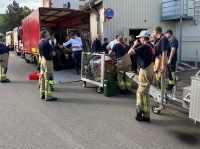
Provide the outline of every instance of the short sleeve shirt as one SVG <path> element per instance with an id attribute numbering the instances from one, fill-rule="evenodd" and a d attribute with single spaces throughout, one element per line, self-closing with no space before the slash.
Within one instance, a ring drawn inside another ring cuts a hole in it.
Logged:
<path id="1" fill-rule="evenodd" d="M 167 40 L 167 36 L 166 38 L 164 34 L 162 34 L 160 38 L 155 41 L 155 44 L 156 48 L 161 55 L 163 54 L 161 53 L 167 51 L 167 53 L 170 49 L 170 44 L 168 38 Z"/>
<path id="2" fill-rule="evenodd" d="M 46 41 L 42 44 L 42 54 L 46 60 L 52 60 L 52 58 L 51 54 L 53 51 L 52 46 L 48 43 L 50 42 Z"/>
<path id="3" fill-rule="evenodd" d="M 114 45 L 112 49 L 112 51 L 114 51 L 116 55 L 117 58 L 122 58 L 126 53 L 126 46 L 124 43 L 125 48 L 119 43 L 118 43 Z"/>
<path id="4" fill-rule="evenodd" d="M 134 49 L 134 50 L 138 56 L 140 60 L 141 64 L 140 63 L 140 68 L 145 68 L 149 66 L 152 62 L 153 60 L 152 49 L 151 47 L 152 47 L 154 46 L 150 43 L 147 43 L 151 45 L 151 46 L 150 48 L 150 46 L 146 44 L 141 45 L 138 47 Z M 156 57 L 160 55 L 158 51 L 156 49 L 155 53 L 156 51 L 155 55 Z"/>

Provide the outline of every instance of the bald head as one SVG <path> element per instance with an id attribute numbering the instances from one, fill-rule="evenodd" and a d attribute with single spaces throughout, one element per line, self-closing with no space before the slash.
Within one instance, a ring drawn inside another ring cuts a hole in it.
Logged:
<path id="1" fill-rule="evenodd" d="M 97 35 L 97 39 L 101 41 L 102 40 L 102 36 L 103 35 L 99 34 Z"/>
<path id="2" fill-rule="evenodd" d="M 123 42 L 123 37 L 121 36 L 120 35 L 117 39 L 118 42 Z"/>

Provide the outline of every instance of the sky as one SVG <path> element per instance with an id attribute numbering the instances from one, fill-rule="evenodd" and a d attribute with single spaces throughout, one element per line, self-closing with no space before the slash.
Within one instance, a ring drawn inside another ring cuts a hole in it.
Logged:
<path id="1" fill-rule="evenodd" d="M 35 9 L 41 6 L 41 0 L 17 0 L 15 1 L 21 5 L 19 6 L 27 6 L 32 9 Z M 13 1 L 14 0 L 0 0 L 0 13 L 5 13 L 6 9 L 7 9 L 7 5 L 11 4 Z"/>

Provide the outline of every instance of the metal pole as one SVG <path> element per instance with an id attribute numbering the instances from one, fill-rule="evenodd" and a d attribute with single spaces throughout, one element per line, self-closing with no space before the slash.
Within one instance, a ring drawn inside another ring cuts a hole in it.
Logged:
<path id="1" fill-rule="evenodd" d="M 180 33 L 179 46 L 180 44 L 179 49 L 179 63 L 181 63 L 182 57 L 181 59 L 182 55 L 182 12 L 183 14 L 182 10 L 183 8 L 182 4 L 183 4 L 182 0 L 180 0 Z"/>
<path id="2" fill-rule="evenodd" d="M 198 66 L 198 50 L 197 48 L 196 53 L 195 65 L 196 69 Z"/>
<path id="3" fill-rule="evenodd" d="M 163 106 L 164 95 L 165 81 L 165 77 L 163 76 L 161 76 L 161 100 L 160 105 Z"/>

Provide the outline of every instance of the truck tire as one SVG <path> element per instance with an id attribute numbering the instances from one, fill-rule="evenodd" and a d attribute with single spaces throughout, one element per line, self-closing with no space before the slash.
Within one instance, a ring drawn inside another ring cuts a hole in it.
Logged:
<path id="1" fill-rule="evenodd" d="M 18 57 L 19 56 L 22 54 L 20 52 L 16 52 Z"/>
<path id="2" fill-rule="evenodd" d="M 39 61 L 36 57 L 35 59 L 35 63 L 37 71 L 38 70 L 40 70 L 40 66 Z"/>
<path id="3" fill-rule="evenodd" d="M 26 63 L 30 63 L 30 60 L 27 60 L 25 55 L 24 53 L 24 58 Z"/>
<path id="4" fill-rule="evenodd" d="M 24 58 L 24 54 L 22 50 L 21 52 L 21 56 L 22 60 Z"/>

